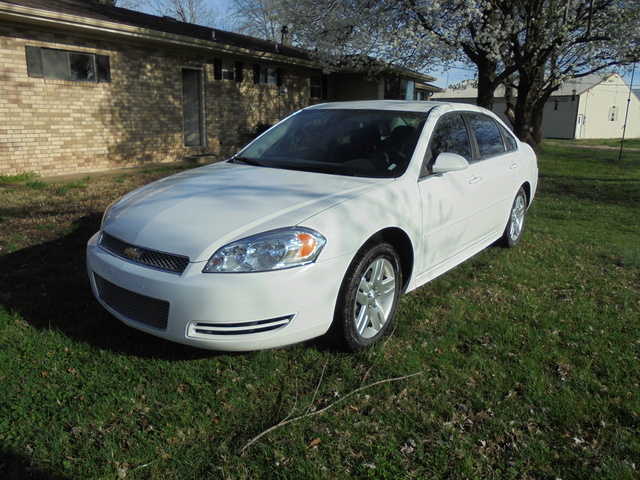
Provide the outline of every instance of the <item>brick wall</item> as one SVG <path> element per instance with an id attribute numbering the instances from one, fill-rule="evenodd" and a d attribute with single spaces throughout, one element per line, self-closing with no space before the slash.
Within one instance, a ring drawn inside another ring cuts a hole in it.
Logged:
<path id="1" fill-rule="evenodd" d="M 94 171 L 149 162 L 173 162 L 188 154 L 211 154 L 223 157 L 234 152 L 251 138 L 251 132 L 258 123 L 273 123 L 288 114 L 309 104 L 309 72 L 285 69 L 283 89 L 274 85 L 253 83 L 253 61 L 245 58 L 243 82 L 214 79 L 213 57 L 92 40 L 54 32 L 38 31 L 20 27 L 0 26 L 0 176 L 32 171 L 44 175 Z M 111 83 L 80 82 L 28 77 L 25 46 L 36 46 L 109 56 Z M 205 147 L 184 147 L 182 113 L 182 68 L 201 69 L 203 73 L 206 143 Z"/>

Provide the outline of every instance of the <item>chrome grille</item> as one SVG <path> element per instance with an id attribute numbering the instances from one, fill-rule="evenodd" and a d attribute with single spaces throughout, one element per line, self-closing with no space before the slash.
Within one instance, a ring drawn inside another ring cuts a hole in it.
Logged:
<path id="1" fill-rule="evenodd" d="M 104 232 L 100 239 L 99 245 L 106 250 L 117 256 L 129 261 L 142 264 L 159 269 L 180 274 L 185 270 L 189 262 L 188 257 L 171 254 L 148 249 L 131 244 L 118 239 Z"/>
<path id="2" fill-rule="evenodd" d="M 165 330 L 167 326 L 169 311 L 169 302 L 142 295 L 128 290 L 111 283 L 94 272 L 93 273 L 99 297 L 106 305 L 116 312 L 130 320 L 158 329 Z"/>
<path id="3" fill-rule="evenodd" d="M 291 322 L 293 315 L 271 319 L 250 322 L 232 323 L 194 322 L 188 326 L 190 335 L 191 336 L 230 335 L 242 335 L 260 333 L 279 329 L 284 327 Z"/>

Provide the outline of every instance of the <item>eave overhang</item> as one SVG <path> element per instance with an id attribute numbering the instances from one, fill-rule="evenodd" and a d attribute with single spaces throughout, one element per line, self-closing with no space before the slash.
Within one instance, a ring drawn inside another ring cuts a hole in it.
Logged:
<path id="1" fill-rule="evenodd" d="M 314 61 L 278 54 L 278 44 L 273 44 L 274 52 L 264 52 L 222 43 L 215 39 L 215 30 L 211 28 L 212 40 L 206 40 L 115 22 L 102 20 L 88 17 L 0 2 L 0 21 L 20 25 L 36 26 L 43 29 L 78 33 L 90 38 L 96 38 L 106 40 L 112 40 L 121 43 L 154 46 L 160 46 L 174 50 L 182 50 L 187 49 L 192 52 L 204 54 L 219 54 L 308 68 L 318 69 L 318 65 Z"/>

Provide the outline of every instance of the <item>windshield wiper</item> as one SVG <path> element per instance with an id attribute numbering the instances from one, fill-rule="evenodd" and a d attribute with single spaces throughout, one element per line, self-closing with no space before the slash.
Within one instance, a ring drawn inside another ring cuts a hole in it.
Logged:
<path id="1" fill-rule="evenodd" d="M 276 166 L 278 168 L 290 170 L 303 171 L 315 173 L 338 174 L 342 174 L 340 167 L 336 164 L 330 164 L 302 163 L 283 163 Z"/>
<path id="2" fill-rule="evenodd" d="M 264 165 L 253 159 L 241 156 L 235 156 L 230 159 L 231 162 L 237 163 L 235 162 L 240 162 L 253 166 L 264 166 Z"/>

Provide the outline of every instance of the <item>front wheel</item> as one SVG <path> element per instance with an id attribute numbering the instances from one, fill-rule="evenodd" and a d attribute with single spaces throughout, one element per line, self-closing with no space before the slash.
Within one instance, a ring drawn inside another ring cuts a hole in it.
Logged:
<path id="1" fill-rule="evenodd" d="M 527 207 L 527 198 L 526 193 L 523 188 L 520 188 L 515 198 L 511 209 L 508 223 L 503 234 L 503 244 L 508 247 L 513 247 L 518 244 L 522 237 L 525 222 L 525 218 Z"/>
<path id="2" fill-rule="evenodd" d="M 355 257 L 343 281 L 336 306 L 331 333 L 334 341 L 343 349 L 353 352 L 360 350 L 378 341 L 385 333 L 393 322 L 401 289 L 402 279 L 399 257 L 390 243 L 382 242 L 362 249 Z"/>

